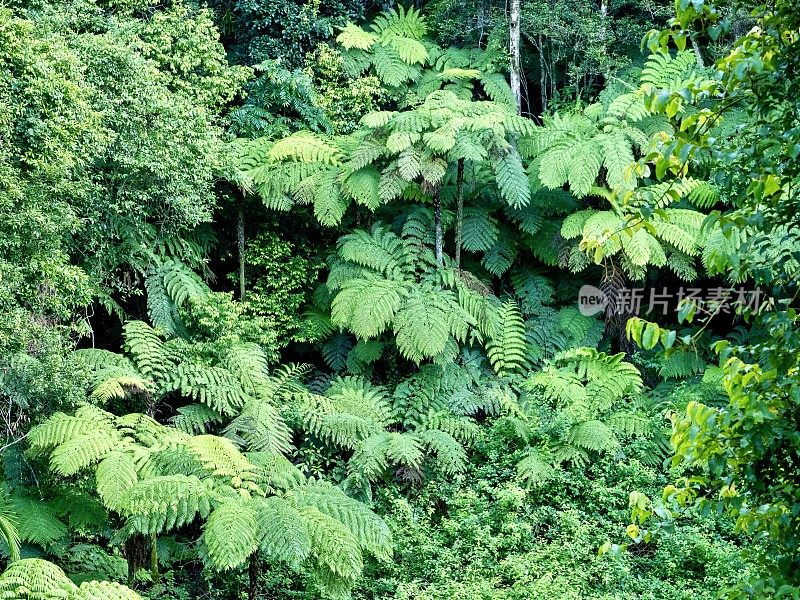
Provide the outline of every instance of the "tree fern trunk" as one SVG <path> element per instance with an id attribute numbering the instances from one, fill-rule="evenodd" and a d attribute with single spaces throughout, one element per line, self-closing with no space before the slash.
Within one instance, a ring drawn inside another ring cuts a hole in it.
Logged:
<path id="1" fill-rule="evenodd" d="M 237 235 L 239 262 L 239 297 L 240 301 L 243 301 L 245 297 L 245 237 L 244 214 L 244 199 L 243 197 L 239 204 L 237 224 Z"/>
<path id="2" fill-rule="evenodd" d="M 460 270 L 461 264 L 461 253 L 463 233 L 463 215 L 464 201 L 463 194 L 464 172 L 464 158 L 458 160 L 457 181 L 457 211 L 455 239 L 455 257 L 456 269 Z"/>
<path id="3" fill-rule="evenodd" d="M 257 552 L 250 556 L 248 572 L 249 581 L 248 594 L 248 600 L 257 600 L 258 596 L 258 590 L 260 574 L 260 560 Z"/>
<path id="4" fill-rule="evenodd" d="M 124 546 L 124 555 L 128 565 L 128 586 L 133 584 L 136 572 L 142 569 L 146 569 L 148 565 L 148 553 L 149 547 L 147 538 L 139 534 L 135 534 L 126 540 Z"/>
<path id="5" fill-rule="evenodd" d="M 437 189 L 434 198 L 434 207 L 435 229 L 435 255 L 436 261 L 439 266 L 443 266 L 443 239 L 442 222 L 441 201 L 441 197 Z"/>
<path id="6" fill-rule="evenodd" d="M 521 87 L 521 62 L 520 58 L 521 50 L 520 46 L 521 34 L 520 28 L 521 14 L 521 0 L 511 0 L 510 13 L 510 41 L 509 45 L 510 63 L 510 84 L 516 107 L 518 113 L 521 113 L 522 108 Z"/>
<path id="7" fill-rule="evenodd" d="M 156 534 L 151 534 L 150 543 L 150 568 L 152 580 L 155 583 L 157 583 L 159 579 L 158 554 L 157 545 L 157 538 Z"/>

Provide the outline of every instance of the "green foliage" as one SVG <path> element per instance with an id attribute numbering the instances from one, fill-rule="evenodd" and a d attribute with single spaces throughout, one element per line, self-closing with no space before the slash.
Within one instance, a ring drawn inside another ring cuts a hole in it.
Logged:
<path id="1" fill-rule="evenodd" d="M 678 2 L 668 30 L 647 34 L 648 57 L 638 57 L 639 39 L 663 6 L 528 0 L 521 7 L 521 115 L 506 77 L 513 5 L 436 0 L 425 7 L 383 7 L 364 25 L 364 3 L 241 0 L 157 5 L 147 0 L 17 3 L 0 10 L 0 418 L 0 550 L 9 568 L 0 578 L 0 598 L 137 598 L 121 581 L 154 598 L 234 598 L 661 598 L 728 597 L 790 597 L 797 594 L 797 313 L 798 238 L 797 229 L 797 18 L 790 1 L 747 7 L 708 1 Z M 577 288 L 595 282 L 612 297 L 630 281 L 661 282 L 666 269 L 683 281 L 769 290 L 762 308 L 679 305 L 680 328 L 608 310 L 605 319 L 584 316 L 574 304 Z M 236 238 L 244 269 L 241 275 L 215 278 L 231 270 Z M 246 238 L 229 231 L 235 202 Z M 241 276 L 243 302 L 225 290 Z M 729 48 L 729 29 L 744 36 Z M 624 527 L 626 543 L 610 541 Z"/>
<path id="2" fill-rule="evenodd" d="M 128 588 L 115 583 L 103 581 L 89 581 L 77 586 L 57 566 L 42 559 L 32 558 L 16 561 L 0 576 L 0 598 L 11 600 L 54 600 L 58 599 L 75 600 L 140 600 L 140 596 Z"/>
<path id="3" fill-rule="evenodd" d="M 528 414 L 530 435 L 540 440 L 518 466 L 518 475 L 530 485 L 542 485 L 554 475 L 550 464 L 568 463 L 574 466 L 584 466 L 598 454 L 612 454 L 623 450 L 621 439 L 642 440 L 639 451 L 633 450 L 631 455 L 646 463 L 656 463 L 660 461 L 659 439 L 663 434 L 659 425 L 657 408 L 642 397 L 643 383 L 639 371 L 631 364 L 624 361 L 622 354 L 608 355 L 589 348 L 578 348 L 557 354 L 542 369 L 531 376 L 526 383 L 527 393 L 521 401 Z"/>

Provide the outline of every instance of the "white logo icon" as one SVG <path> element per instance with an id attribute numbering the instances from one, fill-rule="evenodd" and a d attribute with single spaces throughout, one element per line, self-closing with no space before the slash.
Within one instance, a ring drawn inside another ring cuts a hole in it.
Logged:
<path id="1" fill-rule="evenodd" d="M 581 314 L 588 317 L 603 312 L 608 304 L 608 299 L 605 293 L 601 290 L 591 285 L 584 285 L 579 289 L 578 302 L 578 307 Z"/>

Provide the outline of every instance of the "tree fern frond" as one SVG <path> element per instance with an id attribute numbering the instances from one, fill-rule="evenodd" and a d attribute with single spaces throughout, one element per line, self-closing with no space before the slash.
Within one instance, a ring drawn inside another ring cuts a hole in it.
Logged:
<path id="1" fill-rule="evenodd" d="M 118 513 L 122 513 L 126 503 L 127 493 L 138 481 L 135 461 L 131 455 L 125 452 L 115 451 L 106 456 L 99 464 L 95 473 L 96 481 L 96 488 L 101 500 L 107 508 Z"/>
<path id="2" fill-rule="evenodd" d="M 319 482 L 300 487 L 289 493 L 288 497 L 300 507 L 314 507 L 322 513 L 335 519 L 346 527 L 356 539 L 359 545 L 378 558 L 387 559 L 391 556 L 392 541 L 391 534 L 387 525 L 382 519 L 363 504 L 347 496 L 338 488 L 328 483 Z"/>
<path id="3" fill-rule="evenodd" d="M 50 457 L 51 468 L 57 473 L 64 476 L 71 476 L 100 461 L 122 444 L 122 438 L 115 429 L 97 428 L 67 440 L 54 449 Z"/>
<path id="4" fill-rule="evenodd" d="M 256 508 L 253 503 L 236 499 L 228 499 L 215 508 L 209 516 L 204 526 L 202 539 L 205 546 L 209 562 L 216 569 L 225 571 L 236 568 L 245 563 L 247 559 L 259 546 Z"/>
<path id="5" fill-rule="evenodd" d="M 335 326 L 348 328 L 360 339 L 375 338 L 388 328 L 401 306 L 401 303 L 407 292 L 403 283 L 377 276 L 366 276 L 361 279 L 352 279 L 345 282 L 332 302 L 332 322 Z"/>
<path id="6" fill-rule="evenodd" d="M 530 187 L 519 154 L 515 149 L 511 148 L 495 162 L 495 171 L 497 182 L 502 198 L 512 207 L 516 208 L 529 205 L 530 199 Z"/>
<path id="7" fill-rule="evenodd" d="M 11 505 L 19 523 L 19 538 L 22 542 L 31 543 L 46 549 L 56 542 L 64 539 L 68 533 L 66 525 L 57 517 L 52 508 L 43 502 L 20 496 L 12 496 Z"/>
<path id="8" fill-rule="evenodd" d="M 497 373 L 502 375 L 522 369 L 526 366 L 526 347 L 524 323 L 518 306 L 514 300 L 509 299 L 502 306 L 498 313 L 496 323 L 490 339 L 486 347 L 488 357 L 492 366 Z"/>
<path id="9" fill-rule="evenodd" d="M 138 594 L 129 588 L 118 583 L 106 581 L 91 581 L 81 583 L 74 597 L 75 600 L 142 600 Z M 70 600 L 74 599 L 71 595 Z"/>
<path id="10" fill-rule="evenodd" d="M 35 558 L 30 558 L 16 561 L 0 576 L 0 598 L 11 600 L 69 600 L 77 595 L 77 588 L 73 582 L 69 580 L 60 568 L 53 564 L 44 560 Z"/>
<path id="11" fill-rule="evenodd" d="M 266 557 L 283 562 L 294 568 L 299 568 L 310 554 L 312 546 L 312 539 L 303 514 L 289 502 L 282 498 L 273 496 L 260 501 L 257 505 L 256 517 L 258 534 L 260 541 L 260 548 Z"/>
<path id="12" fill-rule="evenodd" d="M 550 463 L 544 459 L 540 453 L 536 451 L 532 451 L 516 465 L 516 469 L 518 478 L 525 483 L 528 488 L 534 488 L 543 485 L 553 477 L 556 472 Z"/>
<path id="13" fill-rule="evenodd" d="M 306 131 L 300 131 L 276 142 L 270 149 L 268 155 L 269 160 L 276 162 L 289 160 L 335 166 L 341 163 L 342 156 L 340 149 L 329 143 L 322 136 Z"/>
<path id="14" fill-rule="evenodd" d="M 604 422 L 597 420 L 593 420 L 577 424 L 569 431 L 568 440 L 571 444 L 583 449 L 599 452 L 607 452 L 619 448 L 619 442 L 611 429 Z"/>
<path id="15" fill-rule="evenodd" d="M 144 534 L 167 532 L 190 523 L 199 515 L 203 518 L 207 517 L 211 509 L 209 487 L 195 476 L 179 475 L 155 476 L 140 481 L 128 492 L 128 501 L 125 513 L 129 516 L 130 524 L 134 530 Z"/>

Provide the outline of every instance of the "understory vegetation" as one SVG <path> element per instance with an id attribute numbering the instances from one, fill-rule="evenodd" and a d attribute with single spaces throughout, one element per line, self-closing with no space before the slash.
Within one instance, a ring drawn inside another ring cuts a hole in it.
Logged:
<path id="1" fill-rule="evenodd" d="M 800 598 L 800 330 L 798 323 L 800 140 L 800 12 L 793 1 L 434 0 L 403 5 L 314 0 L 11 0 L 0 9 L 0 600 L 299 599 L 331 598 L 425 600 Z"/>

